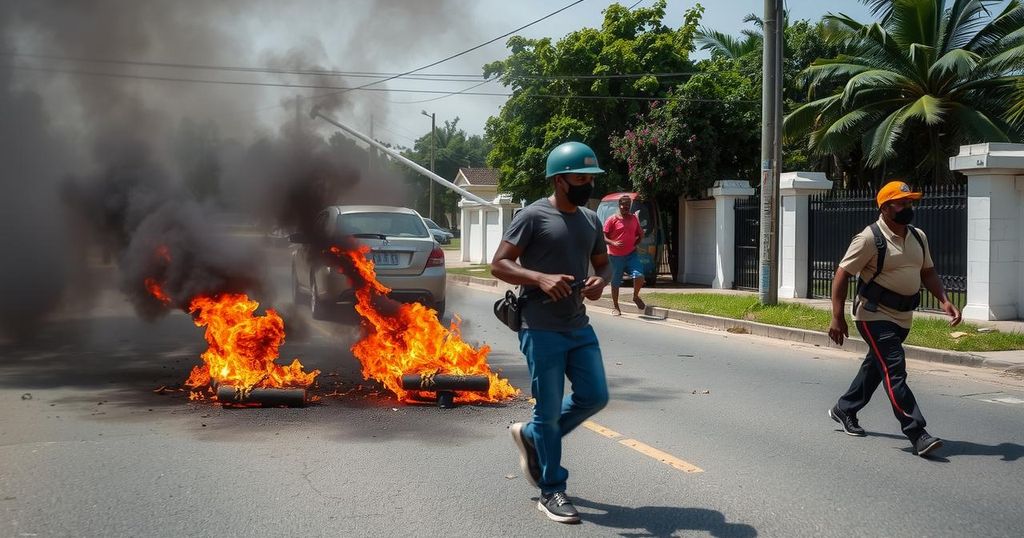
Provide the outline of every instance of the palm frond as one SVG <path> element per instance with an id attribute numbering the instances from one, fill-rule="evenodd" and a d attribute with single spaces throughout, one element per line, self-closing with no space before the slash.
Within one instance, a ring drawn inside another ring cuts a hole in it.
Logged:
<path id="1" fill-rule="evenodd" d="M 957 78 L 967 78 L 977 66 L 982 58 L 977 54 L 964 49 L 954 49 L 947 52 L 938 59 L 930 66 L 928 75 L 930 80 L 934 80 L 951 75 Z"/>
<path id="2" fill-rule="evenodd" d="M 837 105 L 840 99 L 840 95 L 833 95 L 803 104 L 788 115 L 783 118 L 783 135 L 788 139 L 798 138 L 804 133 L 815 129 L 822 115 Z"/>
<path id="3" fill-rule="evenodd" d="M 961 133 L 962 143 L 997 142 L 1006 142 L 1011 141 L 1008 133 L 986 114 L 972 107 L 958 103 L 951 106 L 950 116 Z"/>
<path id="4" fill-rule="evenodd" d="M 870 140 L 867 157 L 867 165 L 878 168 L 882 163 L 895 155 L 894 144 L 899 138 L 906 124 L 906 112 L 909 104 L 894 111 L 877 125 L 874 130 L 865 134 Z"/>
<path id="5" fill-rule="evenodd" d="M 911 80 L 899 73 L 891 71 L 874 69 L 857 74 L 849 79 L 842 92 L 842 101 L 844 106 L 849 106 L 859 91 L 870 89 L 890 89 L 899 90 L 909 94 L 919 91 L 917 85 Z"/>
<path id="6" fill-rule="evenodd" d="M 948 109 L 948 104 L 944 100 L 928 94 L 921 96 L 908 107 L 905 113 L 906 117 L 920 120 L 927 125 L 932 126 L 937 126 L 941 124 Z"/>
<path id="7" fill-rule="evenodd" d="M 1000 14 L 990 20 L 963 48 L 981 53 L 988 50 L 997 45 L 1003 38 L 1024 26 L 1024 7 L 1019 0 L 1011 0 Z"/>
<path id="8" fill-rule="evenodd" d="M 892 8 L 889 16 L 885 23 L 886 30 L 901 46 L 906 47 L 915 44 L 932 46 L 936 44 L 938 36 L 939 22 L 942 16 L 941 3 L 935 0 L 901 0 L 892 4 Z"/>
<path id="9" fill-rule="evenodd" d="M 943 18 L 939 50 L 944 53 L 965 47 L 978 32 L 988 24 L 990 13 L 984 0 L 956 0 L 948 12 L 948 18 Z"/>

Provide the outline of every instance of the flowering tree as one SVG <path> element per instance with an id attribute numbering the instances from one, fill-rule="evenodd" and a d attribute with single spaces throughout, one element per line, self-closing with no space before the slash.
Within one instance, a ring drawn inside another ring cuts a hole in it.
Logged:
<path id="1" fill-rule="evenodd" d="M 635 190 L 647 196 L 678 195 L 700 196 L 718 179 L 755 179 L 758 167 L 760 114 L 757 88 L 750 79 L 740 74 L 730 60 L 720 58 L 702 62 L 698 67 L 701 72 L 676 89 L 663 104 L 654 101 L 647 113 L 639 117 L 631 128 L 609 138 L 613 156 L 626 163 L 630 182 Z"/>

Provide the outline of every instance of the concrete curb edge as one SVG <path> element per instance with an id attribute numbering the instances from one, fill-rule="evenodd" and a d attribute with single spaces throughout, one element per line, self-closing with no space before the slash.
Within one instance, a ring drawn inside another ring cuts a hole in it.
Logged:
<path id="1" fill-rule="evenodd" d="M 799 342 L 816 346 L 843 350 L 855 353 L 866 354 L 869 346 L 858 337 L 851 336 L 842 346 L 835 345 L 825 333 L 815 331 L 771 325 L 755 322 L 648 306 L 644 313 L 630 303 L 619 302 L 623 310 L 652 317 L 674 320 L 715 329 L 789 341 Z M 965 352 L 948 351 L 905 345 L 906 356 L 911 359 L 948 364 L 999 369 L 1005 369 L 1018 365 Z M 455 283 L 478 285 L 496 288 L 503 284 L 496 279 L 449 274 L 447 279 Z M 610 298 L 602 298 L 591 303 L 609 309 L 613 306 Z"/>

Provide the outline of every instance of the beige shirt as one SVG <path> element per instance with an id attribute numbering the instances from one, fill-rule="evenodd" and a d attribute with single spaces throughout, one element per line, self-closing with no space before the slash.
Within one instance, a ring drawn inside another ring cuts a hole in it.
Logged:
<path id="1" fill-rule="evenodd" d="M 923 248 L 908 229 L 906 238 L 895 234 L 880 217 L 877 222 L 881 231 L 887 242 L 883 272 L 876 277 L 878 284 L 896 293 L 903 295 L 913 295 L 919 291 L 922 284 L 920 271 L 934 266 L 930 253 L 927 237 L 923 231 L 915 227 L 923 243 Z M 874 242 L 874 236 L 869 226 L 855 236 L 839 266 L 849 273 L 859 275 L 863 281 L 870 281 L 877 268 L 877 249 Z M 902 312 L 880 305 L 877 312 L 871 312 L 858 307 L 853 313 L 854 321 L 892 321 L 908 330 L 912 325 L 913 311 Z"/>

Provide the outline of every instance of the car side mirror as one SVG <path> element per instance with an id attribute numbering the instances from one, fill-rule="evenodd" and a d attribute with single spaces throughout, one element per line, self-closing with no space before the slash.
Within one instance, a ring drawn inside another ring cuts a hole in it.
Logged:
<path id="1" fill-rule="evenodd" d="M 309 241 L 305 234 L 300 232 L 289 234 L 288 239 L 290 243 L 301 244 L 308 244 Z"/>

